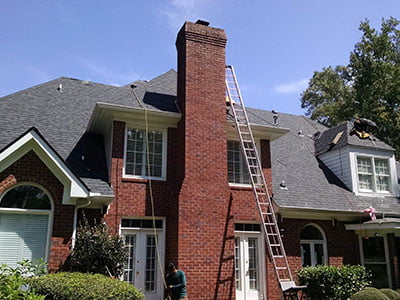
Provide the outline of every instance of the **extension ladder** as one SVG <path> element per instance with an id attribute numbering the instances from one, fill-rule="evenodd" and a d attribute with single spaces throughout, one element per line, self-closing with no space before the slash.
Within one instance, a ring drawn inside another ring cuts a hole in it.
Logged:
<path id="1" fill-rule="evenodd" d="M 264 234 L 269 254 L 273 263 L 275 271 L 283 292 L 296 286 L 291 272 L 288 263 L 274 211 L 259 157 L 257 151 L 253 135 L 250 126 L 246 111 L 242 99 L 234 70 L 232 66 L 226 66 L 226 85 L 227 95 L 236 125 L 239 136 L 242 149 L 248 169 L 248 171 L 256 200 Z"/>

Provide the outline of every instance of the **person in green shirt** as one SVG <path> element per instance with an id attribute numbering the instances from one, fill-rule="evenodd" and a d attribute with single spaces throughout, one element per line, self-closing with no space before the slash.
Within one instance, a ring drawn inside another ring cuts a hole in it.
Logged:
<path id="1" fill-rule="evenodd" d="M 186 278 L 185 273 L 181 270 L 176 269 L 175 265 L 172 263 L 170 263 L 167 268 L 168 272 L 166 279 L 168 290 L 169 295 L 172 300 L 188 300 L 187 296 L 186 285 Z"/>

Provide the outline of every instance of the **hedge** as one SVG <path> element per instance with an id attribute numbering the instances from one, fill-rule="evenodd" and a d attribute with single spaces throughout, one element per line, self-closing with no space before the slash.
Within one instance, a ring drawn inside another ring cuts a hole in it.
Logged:
<path id="1" fill-rule="evenodd" d="M 351 300 L 389 300 L 391 299 L 377 289 L 375 288 L 367 288 L 354 294 L 350 299 Z"/>
<path id="2" fill-rule="evenodd" d="M 83 300 L 106 299 L 135 300 L 144 299 L 143 294 L 134 287 L 131 284 L 99 274 L 87 274 L 75 272 L 62 272 L 60 273 L 50 274 L 39 277 L 29 279 L 29 283 L 36 293 L 47 296 L 45 300 Z"/>
<path id="3" fill-rule="evenodd" d="M 340 267 L 332 266 L 323 266 L 307 267 L 297 271 L 300 285 L 307 285 L 307 294 L 314 300 L 329 300 L 333 299 L 340 300 L 346 300 L 354 294 L 370 285 L 369 276 L 364 266 L 345 265 Z"/>
<path id="4" fill-rule="evenodd" d="M 397 292 L 391 289 L 385 288 L 384 289 L 380 289 L 380 292 L 384 294 L 391 300 L 400 300 L 400 294 Z"/>

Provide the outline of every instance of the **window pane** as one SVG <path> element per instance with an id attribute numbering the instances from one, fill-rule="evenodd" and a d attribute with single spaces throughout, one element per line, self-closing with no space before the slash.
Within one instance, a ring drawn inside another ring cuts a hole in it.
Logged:
<path id="1" fill-rule="evenodd" d="M 364 258 L 364 262 L 385 262 L 386 260 L 385 256 L 384 241 L 383 237 L 369 237 L 368 239 L 364 238 L 363 240 L 362 238 L 363 248 Z"/>
<path id="2" fill-rule="evenodd" d="M 127 235 L 125 238 L 125 244 L 128 249 L 128 258 L 126 263 L 124 267 L 125 271 L 124 277 L 124 281 L 125 281 L 134 285 L 135 283 L 135 274 L 136 246 L 136 235 Z"/>
<path id="3" fill-rule="evenodd" d="M 248 247 L 249 263 L 249 267 L 248 271 L 249 273 L 249 277 L 250 289 L 254 290 L 258 290 L 258 259 L 257 242 L 257 238 L 249 238 L 248 241 Z"/>
<path id="4" fill-rule="evenodd" d="M 314 248 L 316 263 L 318 265 L 323 265 L 324 263 L 324 257 L 323 244 L 314 244 Z"/>
<path id="5" fill-rule="evenodd" d="M 228 150 L 227 154 L 228 166 L 228 179 L 230 183 L 249 184 L 250 180 L 244 155 L 242 153 L 240 142 L 236 141 L 228 141 Z"/>
<path id="6" fill-rule="evenodd" d="M 378 175 L 389 175 L 388 161 L 383 159 L 375 159 L 375 173 Z"/>
<path id="7" fill-rule="evenodd" d="M 146 256 L 145 289 L 147 291 L 155 291 L 156 287 L 156 245 L 156 237 L 153 235 L 147 235 Z"/>
<path id="8" fill-rule="evenodd" d="M 376 183 L 377 191 L 384 191 L 389 192 L 390 190 L 389 184 L 389 180 L 390 178 L 386 176 L 377 176 L 376 179 Z"/>
<path id="9" fill-rule="evenodd" d="M 125 170 L 126 174 L 133 175 L 162 177 L 162 166 L 163 144 L 163 132 L 152 131 L 148 132 L 148 139 L 145 138 L 145 131 L 140 129 L 129 129 L 127 135 L 126 167 Z"/>
<path id="10" fill-rule="evenodd" d="M 302 243 L 301 246 L 301 251 L 302 263 L 302 267 L 312 266 L 311 265 L 311 255 L 310 244 Z"/>
<path id="11" fill-rule="evenodd" d="M 50 200 L 46 193 L 40 189 L 34 186 L 28 185 L 21 185 L 9 190 L 1 200 L 0 207 L 7 208 L 35 209 L 40 209 L 51 210 L 51 205 Z"/>
<path id="12" fill-rule="evenodd" d="M 306 225 L 301 232 L 300 237 L 301 239 L 306 240 L 323 240 L 323 236 L 319 229 L 314 226 L 310 225 Z"/>
<path id="13" fill-rule="evenodd" d="M 369 175 L 359 174 L 359 188 L 365 190 L 373 190 L 372 185 L 372 175 Z"/>
<path id="14" fill-rule="evenodd" d="M 368 158 L 358 157 L 357 160 L 358 172 L 361 173 L 365 173 L 372 174 L 372 164 L 370 159 Z"/>

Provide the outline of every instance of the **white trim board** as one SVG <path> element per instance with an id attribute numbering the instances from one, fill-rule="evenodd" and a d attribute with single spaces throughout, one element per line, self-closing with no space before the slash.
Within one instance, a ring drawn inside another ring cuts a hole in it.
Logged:
<path id="1" fill-rule="evenodd" d="M 0 173 L 20 159 L 30 151 L 33 151 L 39 158 L 51 171 L 58 180 L 63 184 L 64 188 L 62 204 L 71 205 L 75 204 L 76 198 L 87 198 L 89 195 L 89 190 L 82 182 L 69 168 L 59 156 L 40 135 L 35 129 L 31 129 L 6 148 L 0 153 Z"/>

